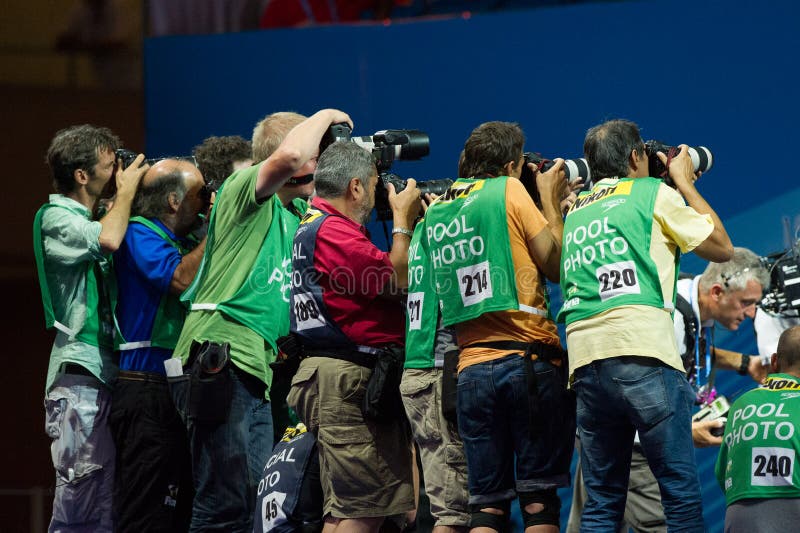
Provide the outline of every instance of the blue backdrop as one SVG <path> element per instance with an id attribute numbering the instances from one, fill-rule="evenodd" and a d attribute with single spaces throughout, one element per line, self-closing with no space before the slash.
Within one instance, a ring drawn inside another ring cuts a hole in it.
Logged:
<path id="1" fill-rule="evenodd" d="M 794 93 L 799 77 L 795 55 L 800 48 L 800 4 L 788 0 L 767 2 L 674 0 L 585 4 L 403 23 L 328 27 L 208 36 L 151 38 L 145 44 L 147 156 L 187 154 L 208 135 L 239 134 L 249 139 L 254 124 L 268 113 L 287 109 L 309 114 L 324 106 L 345 109 L 355 121 L 355 134 L 366 135 L 385 128 L 417 128 L 430 133 L 432 154 L 420 162 L 397 162 L 392 170 L 403 176 L 424 179 L 455 177 L 459 151 L 472 128 L 487 120 L 519 121 L 527 135 L 526 148 L 550 157 L 580 157 L 586 129 L 609 118 L 627 118 L 641 124 L 643 137 L 710 147 L 715 157 L 714 168 L 698 182 L 698 187 L 721 216 L 735 243 L 765 254 L 785 248 L 784 216 L 793 233 L 800 199 L 800 189 L 793 179 L 795 129 L 800 114 Z M 712 475 L 716 449 L 698 451 L 706 517 L 711 531 L 720 531 L 725 503 Z M 754 339 L 749 321 L 734 334 L 716 334 L 719 346 L 755 353 Z M 732 395 L 753 385 L 727 371 L 718 377 L 719 389 Z M 686 272 L 700 272 L 705 264 L 690 253 L 680 267 Z M 377 242 L 383 247 L 382 230 L 372 227 Z"/>

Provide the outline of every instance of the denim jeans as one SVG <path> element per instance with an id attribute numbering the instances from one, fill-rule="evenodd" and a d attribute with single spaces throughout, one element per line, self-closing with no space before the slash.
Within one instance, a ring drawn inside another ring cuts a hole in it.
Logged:
<path id="1" fill-rule="evenodd" d="M 251 532 L 258 484 L 265 465 L 272 451 L 273 437 L 271 406 L 265 399 L 264 383 L 229 363 L 227 371 L 231 373 L 233 384 L 233 394 L 228 418 L 226 422 L 215 424 L 200 423 L 187 418 L 195 490 L 190 531 Z M 182 395 L 175 389 L 176 383 L 171 382 L 173 399 Z M 188 386 L 188 380 L 178 384 L 183 387 Z"/>
<path id="2" fill-rule="evenodd" d="M 595 361 L 575 370 L 573 387 L 577 394 L 577 414 L 578 432 L 581 443 L 580 456 L 587 498 L 581 521 L 581 532 L 615 531 L 623 518 L 628 485 L 634 433 L 638 430 L 643 451 L 659 484 L 669 531 L 704 531 L 700 490 L 691 432 L 691 412 L 695 396 L 683 373 L 652 358 L 625 356 Z"/>
<path id="3" fill-rule="evenodd" d="M 111 532 L 113 528 L 111 507 L 114 472 L 115 449 L 108 423 L 111 401 L 111 392 L 95 378 L 81 375 L 63 374 L 56 378 L 45 399 L 46 420 L 45 431 L 52 439 L 51 454 L 56 476 L 52 519 L 48 531 L 71 532 Z"/>
<path id="4" fill-rule="evenodd" d="M 532 426 L 527 371 L 528 360 L 516 353 L 502 358 L 469 366 L 460 372 L 458 380 L 458 424 L 466 455 L 470 505 L 495 504 L 516 498 L 517 493 L 553 489 L 569 485 L 569 470 L 574 444 L 574 409 L 559 368 L 547 362 L 534 361 L 538 393 L 534 401 L 538 408 Z"/>

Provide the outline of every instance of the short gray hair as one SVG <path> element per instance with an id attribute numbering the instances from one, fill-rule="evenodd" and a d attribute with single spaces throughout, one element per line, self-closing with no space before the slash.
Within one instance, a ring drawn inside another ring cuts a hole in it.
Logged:
<path id="1" fill-rule="evenodd" d="M 314 175 L 316 194 L 324 199 L 342 197 L 347 190 L 350 181 L 354 178 L 359 178 L 366 186 L 369 178 L 377 172 L 372 154 L 363 148 L 354 143 L 348 142 L 335 142 L 326 149 L 318 159 L 317 168 Z"/>
<path id="2" fill-rule="evenodd" d="M 169 204 L 169 196 L 172 192 L 176 194 L 178 202 L 182 202 L 187 192 L 187 188 L 183 172 L 176 168 L 175 170 L 160 177 L 148 186 L 141 186 L 137 192 L 131 210 L 132 216 L 141 216 L 147 218 L 158 218 L 167 212 Z"/>
<path id="3" fill-rule="evenodd" d="M 722 263 L 710 263 L 701 276 L 699 283 L 700 290 L 704 292 L 708 290 L 715 284 L 720 284 L 727 290 L 732 291 L 745 290 L 748 281 L 752 280 L 760 284 L 763 290 L 768 289 L 770 282 L 770 274 L 762 264 L 759 256 L 747 248 L 735 247 L 732 259 Z"/>

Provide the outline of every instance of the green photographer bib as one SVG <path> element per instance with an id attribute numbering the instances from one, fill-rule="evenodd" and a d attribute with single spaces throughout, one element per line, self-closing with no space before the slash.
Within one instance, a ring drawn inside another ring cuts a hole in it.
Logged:
<path id="1" fill-rule="evenodd" d="M 558 319 L 569 324 L 598 314 L 612 308 L 627 305 L 646 305 L 673 310 L 674 302 L 664 300 L 657 268 L 650 255 L 650 247 L 655 199 L 662 181 L 654 178 L 624 178 L 616 180 L 602 180 L 587 192 L 580 194 L 565 218 L 560 273 L 560 283 L 564 301 Z"/>
<path id="2" fill-rule="evenodd" d="M 510 247 L 506 208 L 506 181 L 511 178 L 505 177 L 482 179 L 459 179 L 427 211 L 423 229 L 433 271 L 433 280 L 442 305 L 442 326 L 448 326 L 473 319 L 490 312 L 512 310 L 520 310 L 545 316 L 548 312 L 519 304 L 513 262 Z"/>
<path id="3" fill-rule="evenodd" d="M 435 364 L 434 345 L 435 341 L 439 307 L 439 302 L 433 282 L 430 259 L 424 239 L 424 220 L 419 222 L 414 232 L 409 249 L 409 284 L 407 302 L 406 325 L 406 351 L 405 368 L 433 368 Z"/>

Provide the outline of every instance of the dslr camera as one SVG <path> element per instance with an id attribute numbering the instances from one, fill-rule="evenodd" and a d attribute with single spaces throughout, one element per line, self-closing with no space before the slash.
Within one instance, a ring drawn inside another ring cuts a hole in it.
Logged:
<path id="1" fill-rule="evenodd" d="M 520 180 L 533 200 L 535 204 L 541 208 L 540 194 L 536 185 L 534 172 L 528 167 L 528 163 L 533 163 L 539 172 L 546 172 L 554 165 L 554 161 L 542 157 L 541 154 L 533 152 L 524 152 L 523 155 L 524 160 Z M 588 190 L 591 184 L 591 172 L 587 161 L 583 157 L 578 159 L 565 159 L 563 167 L 567 181 L 571 181 L 578 178 L 583 178 L 584 181 L 583 190 Z"/>
<path id="2" fill-rule="evenodd" d="M 669 176 L 667 169 L 657 156 L 657 152 L 661 152 L 665 154 L 670 158 L 678 154 L 680 150 L 677 147 L 668 145 L 661 141 L 653 140 L 645 141 L 645 151 L 648 157 L 649 176 L 664 179 L 665 183 L 671 187 L 675 187 L 674 183 Z M 713 164 L 713 155 L 707 147 L 701 146 L 687 148 L 693 164 L 694 172 L 706 172 L 712 168 Z"/>
<path id="3" fill-rule="evenodd" d="M 388 192 L 386 185 L 391 183 L 398 194 L 406 188 L 407 180 L 388 171 L 395 160 L 418 160 L 430 153 L 429 138 L 427 134 L 419 130 L 392 129 L 379 131 L 370 136 L 352 136 L 350 127 L 345 123 L 331 125 L 322 140 L 320 147 L 320 155 L 332 142 L 354 142 L 372 154 L 379 174 L 378 186 L 376 190 L 375 205 L 378 221 L 392 220 L 392 212 L 388 202 Z M 417 186 L 422 195 L 429 193 L 437 195 L 443 194 L 453 182 L 450 178 L 417 182 Z"/>

